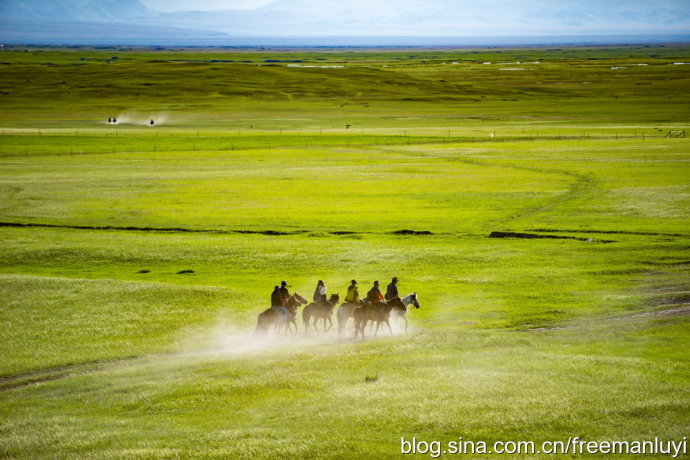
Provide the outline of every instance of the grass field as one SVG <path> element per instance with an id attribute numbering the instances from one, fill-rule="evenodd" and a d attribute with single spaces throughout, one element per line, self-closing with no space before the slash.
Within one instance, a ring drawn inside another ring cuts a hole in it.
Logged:
<path id="1" fill-rule="evenodd" d="M 690 71 L 688 46 L 467 50 L 174 50 L 5 47 L 0 53 L 0 339 L 0 455 L 4 458 L 400 458 L 402 437 L 430 441 L 534 441 L 567 441 L 570 436 L 595 441 L 683 441 L 690 429 L 690 139 L 668 137 L 669 131 L 690 131 Z M 286 278 L 294 291 L 310 298 L 318 278 L 343 296 L 353 276 L 365 293 L 375 279 L 385 284 L 398 275 L 401 294 L 417 291 L 422 308 L 409 312 L 410 331 L 360 340 L 334 333 L 287 338 L 255 339 L 256 315 L 268 306 L 273 286 Z M 541 238 L 490 237 L 493 231 Z M 524 458 L 560 458 L 532 452 Z"/>

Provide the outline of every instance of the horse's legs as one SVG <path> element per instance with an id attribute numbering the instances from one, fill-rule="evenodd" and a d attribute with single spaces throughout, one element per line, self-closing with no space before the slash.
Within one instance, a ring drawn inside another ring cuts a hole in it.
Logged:
<path id="1" fill-rule="evenodd" d="M 325 333 L 326 332 L 331 329 L 333 325 L 332 320 L 330 317 L 328 317 L 324 319 L 324 327 L 325 325 L 326 320 L 328 320 L 328 324 L 329 322 L 328 328 L 325 329 Z"/>
<path id="2" fill-rule="evenodd" d="M 305 336 L 309 335 L 308 334 L 309 328 L 309 319 L 311 319 L 307 316 L 304 316 L 303 319 L 303 323 L 305 332 Z"/>
<path id="3" fill-rule="evenodd" d="M 284 326 L 284 322 L 279 319 L 274 323 L 274 327 L 275 335 L 276 337 L 280 337 L 282 330 L 283 332 Z"/>
<path id="4" fill-rule="evenodd" d="M 405 332 L 409 331 L 408 330 L 408 321 L 406 317 L 406 313 L 404 312 L 403 311 L 402 315 L 405 322 Z"/>
<path id="5" fill-rule="evenodd" d="M 390 335 L 393 335 L 392 329 L 390 324 L 388 320 L 384 320 L 385 324 L 387 325 L 389 329 Z"/>

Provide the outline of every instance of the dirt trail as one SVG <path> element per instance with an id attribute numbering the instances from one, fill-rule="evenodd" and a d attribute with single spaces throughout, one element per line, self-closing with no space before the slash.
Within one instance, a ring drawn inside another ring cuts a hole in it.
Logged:
<path id="1" fill-rule="evenodd" d="M 679 316 L 690 315 L 690 302 L 678 307 L 655 311 L 650 312 L 646 312 L 628 315 L 610 319 L 618 320 L 628 318 L 653 317 L 675 316 Z"/>
<path id="2" fill-rule="evenodd" d="M 274 349 L 275 345 L 300 347 L 306 345 L 311 346 L 316 342 L 322 346 L 326 344 L 350 343 L 355 341 L 350 337 L 337 338 L 315 335 L 304 337 L 300 335 L 290 337 L 290 342 L 285 342 L 286 337 L 257 338 L 249 331 L 243 331 L 240 336 L 235 337 L 235 342 L 212 347 L 193 350 L 164 352 L 96 360 L 66 365 L 53 366 L 12 375 L 0 376 L 0 393 L 53 381 L 65 379 L 76 376 L 108 371 L 119 365 L 123 366 L 132 365 L 146 365 L 149 361 L 158 363 L 164 360 L 172 361 L 178 359 L 184 360 L 223 356 L 241 356 L 250 353 Z"/>
<path id="3" fill-rule="evenodd" d="M 690 315 L 690 303 L 683 303 L 681 304 L 674 304 L 661 305 L 663 307 L 668 307 L 674 305 L 673 308 L 667 308 L 660 310 L 644 312 L 600 319 L 596 321 L 617 321 L 632 318 L 650 318 L 669 317 Z M 586 327 L 588 326 L 584 324 L 580 324 L 576 325 L 568 325 L 548 327 L 541 327 L 526 329 L 531 332 L 536 331 L 550 331 L 568 329 L 576 329 Z"/>
<path id="4" fill-rule="evenodd" d="M 87 374 L 104 370 L 107 366 L 118 363 L 133 362 L 140 359 L 152 357 L 160 357 L 173 355 L 170 353 L 166 354 L 155 354 L 139 356 L 131 356 L 119 358 L 98 360 L 59 366 L 49 367 L 13 375 L 0 376 L 0 393 L 28 386 L 56 380 L 60 380 L 75 375 Z"/>

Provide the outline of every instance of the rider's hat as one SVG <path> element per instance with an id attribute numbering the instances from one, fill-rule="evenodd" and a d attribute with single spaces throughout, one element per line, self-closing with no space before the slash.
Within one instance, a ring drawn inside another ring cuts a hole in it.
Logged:
<path id="1" fill-rule="evenodd" d="M 392 281 L 398 281 L 398 277 L 395 277 L 395 275 L 392 279 Z"/>
<path id="2" fill-rule="evenodd" d="M 354 279 L 352 279 L 351 282 L 351 284 L 358 284 L 356 280 Z"/>
<path id="3" fill-rule="evenodd" d="M 282 286 L 286 286 L 287 285 L 287 281 L 283 280 L 281 283 Z"/>

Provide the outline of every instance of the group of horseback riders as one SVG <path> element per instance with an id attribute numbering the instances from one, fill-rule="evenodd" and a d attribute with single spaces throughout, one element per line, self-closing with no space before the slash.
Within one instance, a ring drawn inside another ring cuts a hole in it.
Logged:
<path id="1" fill-rule="evenodd" d="M 290 294 L 287 283 L 284 279 L 279 286 L 275 286 L 271 296 L 271 307 L 258 315 L 256 333 L 265 334 L 272 328 L 278 335 L 281 331 L 288 335 L 297 331 L 297 309 L 304 305 L 302 314 L 305 336 L 312 327 L 318 333 L 317 320 L 323 320 L 323 332 L 327 332 L 332 326 L 332 316 L 335 308 L 341 300 L 339 293 L 327 295 L 327 289 L 323 280 L 319 280 L 314 291 L 312 304 L 295 292 Z M 398 294 L 398 277 L 393 277 L 387 287 L 385 296 L 381 292 L 378 281 L 374 282 L 364 298 L 360 298 L 358 283 L 355 279 L 351 280 L 344 302 L 337 308 L 338 332 L 340 336 L 349 318 L 354 318 L 356 339 L 358 335 L 364 338 L 364 328 L 369 321 L 376 324 L 375 336 L 381 324 L 386 325 L 392 335 L 392 330 L 389 320 L 392 313 L 405 322 L 405 330 L 407 330 L 407 321 L 406 314 L 408 305 L 419 308 L 418 297 L 414 292 L 402 298 Z"/>
<path id="2" fill-rule="evenodd" d="M 358 304 L 361 305 L 392 300 L 399 297 L 397 284 L 398 282 L 398 277 L 393 277 L 387 286 L 385 295 L 382 294 L 379 285 L 379 281 L 374 281 L 373 286 L 367 293 L 365 298 L 360 298 L 358 282 L 353 278 L 350 285 L 347 290 L 347 294 L 344 299 L 346 303 Z M 271 307 L 281 307 L 286 305 L 290 295 L 287 285 L 287 281 L 283 280 L 280 286 L 275 286 L 271 296 Z M 313 301 L 318 303 L 329 302 L 327 295 L 327 290 L 324 282 L 319 279 L 313 295 Z"/>
<path id="3" fill-rule="evenodd" d="M 110 124 L 118 124 L 117 119 L 116 117 L 109 117 L 107 123 Z M 155 122 L 153 119 L 150 119 L 150 121 L 148 123 L 149 126 L 154 126 Z"/>

